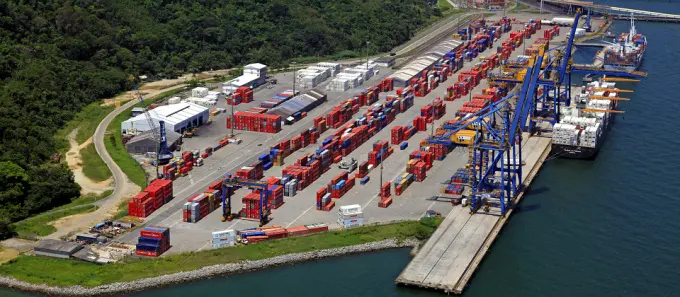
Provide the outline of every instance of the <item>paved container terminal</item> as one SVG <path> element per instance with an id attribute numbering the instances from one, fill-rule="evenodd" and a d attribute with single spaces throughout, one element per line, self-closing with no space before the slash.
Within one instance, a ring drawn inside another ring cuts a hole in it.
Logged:
<path id="1" fill-rule="evenodd" d="M 258 156 L 269 152 L 269 146 L 297 135 L 304 129 L 311 127 L 313 118 L 325 113 L 342 100 L 349 98 L 365 88 L 375 85 L 393 70 L 381 69 L 379 76 L 371 79 L 359 88 L 342 93 L 328 93 L 328 102 L 309 112 L 307 117 L 292 126 L 285 126 L 281 133 L 271 134 L 237 131 L 243 143 L 239 145 L 228 145 L 207 158 L 203 167 L 195 167 L 189 176 L 177 179 L 174 184 L 175 198 L 155 212 L 144 223 L 171 227 L 172 247 L 167 253 L 193 251 L 210 248 L 211 232 L 227 229 L 241 229 L 258 226 L 258 222 L 238 219 L 231 222 L 221 223 L 221 210 L 216 210 L 196 223 L 182 223 L 181 207 L 191 195 L 203 192 L 209 184 L 228 173 L 232 173 L 237 169 L 256 160 Z M 369 173 L 370 181 L 365 185 L 358 184 L 341 198 L 336 200 L 336 206 L 358 204 L 363 205 L 366 222 L 371 223 L 420 218 L 424 212 L 431 209 L 446 214 L 454 208 L 450 203 L 433 201 L 429 198 L 440 194 L 441 182 L 448 180 L 455 171 L 466 164 L 468 157 L 467 149 L 459 148 L 453 151 L 442 161 L 435 161 L 424 182 L 415 182 L 400 196 L 392 195 L 393 203 L 389 208 L 378 208 L 380 169 L 374 169 Z M 270 225 L 292 226 L 314 223 L 326 223 L 332 228 L 338 228 L 336 208 L 328 212 L 315 210 L 315 194 L 318 189 L 325 186 L 340 171 L 334 163 L 330 170 L 294 197 L 284 197 L 285 204 L 272 212 Z M 345 158 L 353 157 L 361 162 L 365 160 L 375 141 L 390 140 L 390 131 L 393 126 L 411 124 L 414 117 L 420 114 L 420 108 L 445 94 L 446 87 L 457 81 L 457 72 L 425 97 L 416 98 L 414 105 L 404 113 L 398 114 L 394 121 Z M 409 141 L 409 148 L 403 152 L 393 145 L 394 152 L 383 164 L 383 182 L 390 181 L 405 170 L 408 155 L 424 139 L 429 135 L 431 128 L 428 124 L 428 132 L 417 132 Z M 441 120 L 435 122 L 438 127 L 442 121 L 455 118 L 455 112 L 467 101 L 463 98 L 450 102 L 445 102 L 447 113 Z M 256 100 L 260 101 L 278 92 L 292 88 L 279 77 L 278 89 L 260 89 L 255 94 Z M 287 157 L 285 163 L 290 164 L 303 154 L 313 152 L 319 145 L 310 145 Z M 241 207 L 241 199 L 248 191 L 239 189 L 232 197 L 232 209 L 237 212 Z M 137 241 L 138 231 L 121 236 L 120 241 L 133 243 Z M 275 166 L 265 172 L 265 176 L 280 176 L 282 167 Z M 214 123 L 212 129 L 220 129 L 223 136 L 228 132 L 222 119 Z M 473 94 L 480 94 L 482 89 L 488 87 L 485 80 L 473 90 Z M 463 70 L 469 69 L 480 60 L 478 58 L 466 63 Z M 191 139 L 191 143 L 208 134 L 199 130 L 199 137 Z M 332 129 L 320 135 L 322 140 L 332 133 Z M 526 41 L 530 44 L 540 35 L 536 34 Z M 513 52 L 513 56 L 521 55 L 521 47 Z M 237 110 L 245 110 L 248 105 L 238 105 Z M 485 56 L 492 52 L 493 47 L 479 56 Z M 506 40 L 509 34 L 505 32 L 500 40 Z M 367 111 L 365 106 L 355 117 Z M 384 92 L 379 102 L 384 102 Z M 459 205 L 455 210 L 464 210 Z M 520 25 L 514 25 L 515 30 Z"/>
<path id="2" fill-rule="evenodd" d="M 498 212 L 493 210 L 489 213 L 479 212 L 474 215 L 469 215 L 469 208 L 455 207 L 448 214 L 435 232 L 397 279 L 398 283 L 425 287 L 442 290 L 449 292 L 460 293 L 479 262 L 474 260 L 482 257 L 491 242 L 497 234 L 494 230 L 502 227 L 510 213 L 505 217 L 501 217 Z M 525 184 L 529 184 L 547 156 L 550 150 L 551 139 L 542 137 L 529 137 L 525 136 L 522 143 L 523 156 L 522 157 L 524 175 L 521 180 Z"/>
<path id="3" fill-rule="evenodd" d="M 468 208 L 455 207 L 451 210 L 434 233 L 395 281 L 400 284 L 416 286 L 439 290 L 449 293 L 461 294 L 486 253 L 513 211 L 512 206 L 505 216 L 500 216 L 500 211 L 493 207 L 489 213 L 479 212 L 471 216 Z M 534 136 L 530 137 L 527 133 L 523 133 L 522 146 L 522 184 L 528 186 L 531 182 L 549 154 L 551 146 L 551 138 Z M 561 34 L 555 38 L 553 42 L 566 39 L 566 30 L 562 30 Z M 511 204 L 516 204 L 520 202 L 525 192 L 520 192 Z M 533 44 L 533 39 L 525 41 L 527 46 Z M 515 57 L 520 53 L 516 50 L 511 56 Z"/>

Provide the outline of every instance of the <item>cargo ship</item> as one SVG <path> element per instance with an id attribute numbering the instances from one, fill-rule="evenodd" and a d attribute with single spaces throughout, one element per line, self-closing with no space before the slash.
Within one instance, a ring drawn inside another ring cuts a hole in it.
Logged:
<path id="1" fill-rule="evenodd" d="M 560 113 L 560 121 L 554 125 L 552 136 L 552 156 L 559 157 L 581 159 L 593 159 L 604 142 L 608 130 L 614 122 L 615 113 L 605 112 L 592 112 L 592 110 L 614 110 L 618 104 L 617 100 L 598 99 L 605 97 L 617 97 L 617 92 L 608 90 L 615 89 L 615 83 L 599 80 L 589 83 L 576 92 L 570 106 L 562 107 Z"/>
<path id="2" fill-rule="evenodd" d="M 633 71 L 639 68 L 643 59 L 647 44 L 647 40 L 644 35 L 637 33 L 633 17 L 631 14 L 631 25 L 628 33 L 621 33 L 617 40 L 616 38 L 614 43 L 608 45 L 604 50 L 604 63 L 603 65 L 605 69 L 621 69 Z"/>

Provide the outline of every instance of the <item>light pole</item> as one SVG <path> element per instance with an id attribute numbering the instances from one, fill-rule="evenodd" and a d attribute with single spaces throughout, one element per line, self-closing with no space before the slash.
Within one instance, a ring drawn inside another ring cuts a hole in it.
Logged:
<path id="1" fill-rule="evenodd" d="M 432 121 L 431 136 L 434 136 L 435 125 L 435 121 L 434 117 L 435 113 L 435 107 L 434 102 L 433 100 L 432 109 Z"/>
<path id="2" fill-rule="evenodd" d="M 366 41 L 366 68 L 368 72 L 369 61 L 368 50 L 369 50 L 368 48 L 370 44 L 370 41 Z"/>
<path id="3" fill-rule="evenodd" d="M 380 177 L 379 190 L 379 194 L 382 201 L 382 191 L 381 193 L 383 182 L 383 155 L 385 151 L 386 150 L 381 150 L 380 161 Z"/>
<path id="4" fill-rule="evenodd" d="M 234 117 L 234 104 L 235 106 L 234 97 L 232 93 L 231 103 L 231 130 L 230 137 L 232 138 L 235 136 L 234 131 L 235 120 Z"/>
<path id="5" fill-rule="evenodd" d="M 296 80 L 296 67 L 295 69 L 296 62 L 291 62 L 291 64 L 293 68 L 294 73 L 292 74 L 294 74 L 293 79 L 293 96 L 296 96 L 295 90 Z"/>

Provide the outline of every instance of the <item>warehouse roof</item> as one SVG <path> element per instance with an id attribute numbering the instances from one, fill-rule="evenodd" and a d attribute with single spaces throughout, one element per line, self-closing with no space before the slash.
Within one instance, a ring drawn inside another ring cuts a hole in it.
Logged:
<path id="1" fill-rule="evenodd" d="M 148 130 L 141 133 L 135 136 L 127 142 L 129 144 L 141 141 L 148 139 L 153 139 L 152 136 L 153 138 L 152 130 Z M 168 144 L 168 145 L 173 143 L 177 141 L 180 137 L 181 135 L 178 133 L 169 129 L 166 129 L 166 140 Z"/>
<path id="2" fill-rule="evenodd" d="M 259 77 L 259 76 L 251 74 L 244 74 L 232 80 L 229 81 L 224 85 L 229 86 L 233 86 L 240 87 L 248 84 L 260 78 Z"/>
<path id="3" fill-rule="evenodd" d="M 447 53 L 450 51 L 456 50 L 462 43 L 461 41 L 449 40 L 439 44 L 422 56 L 415 59 L 407 64 L 398 71 L 394 72 L 390 77 L 405 81 L 409 80 L 419 74 L 424 70 L 429 68 L 432 66 Z"/>
<path id="4" fill-rule="evenodd" d="M 196 104 L 185 102 L 180 102 L 182 103 L 160 106 L 148 111 L 150 117 L 159 121 L 163 121 L 169 124 L 174 125 L 182 122 L 195 116 L 208 111 L 208 108 Z M 126 122 L 131 121 L 135 121 L 146 120 L 145 115 L 141 114 L 127 120 Z"/>
<path id="5" fill-rule="evenodd" d="M 77 243 L 58 240 L 48 239 L 42 239 L 34 249 L 34 250 L 44 252 L 55 252 L 68 253 L 69 255 L 82 248 L 82 246 Z"/>
<path id="6" fill-rule="evenodd" d="M 249 64 L 244 66 L 244 68 L 252 68 L 260 70 L 261 69 L 267 68 L 267 66 L 263 64 L 259 63 L 252 63 L 254 64 Z"/>

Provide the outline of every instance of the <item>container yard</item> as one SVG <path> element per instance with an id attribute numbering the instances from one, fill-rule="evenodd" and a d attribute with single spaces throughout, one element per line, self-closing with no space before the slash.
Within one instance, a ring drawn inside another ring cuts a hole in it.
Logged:
<path id="1" fill-rule="evenodd" d="M 566 76 L 549 77 L 546 67 L 554 67 L 551 71 L 565 71 L 573 40 L 575 21 L 571 31 L 539 21 L 498 18 L 476 21 L 398 71 L 383 69 L 376 75 L 376 64 L 371 63 L 341 69 L 336 63 L 320 63 L 296 74 L 276 74 L 277 87 L 252 91 L 238 88 L 223 104 L 238 109 L 233 116 L 222 113 L 223 123 L 206 127 L 207 139 L 190 139 L 183 147 L 184 152 L 163 169 L 165 180 L 157 180 L 130 202 L 130 214 L 144 218 L 147 225 L 168 226 L 174 240 L 169 250 L 163 241 L 155 246 L 156 255 L 225 247 L 328 230 L 398 220 L 416 220 L 429 210 L 445 214 L 443 223 L 399 277 L 396 283 L 461 293 L 489 247 L 549 154 L 554 139 L 567 139 L 561 126 L 557 126 L 554 135 L 545 129 L 559 120 L 550 111 L 565 103 L 564 95 L 549 88 L 550 82 Z M 148 243 L 139 230 L 119 238 L 131 244 Z M 607 76 L 640 77 L 639 73 L 608 70 Z M 559 55 L 549 53 L 552 42 L 570 49 Z M 591 102 L 589 107 L 593 113 L 607 113 L 602 104 Z M 591 143 L 597 130 L 585 129 L 584 144 Z M 305 82 L 293 91 L 289 82 L 299 79 Z M 572 67 L 571 73 L 594 73 L 587 69 Z M 593 88 L 608 88 L 613 86 L 607 84 L 589 86 Z M 234 129 L 236 135 L 227 139 L 228 129 Z M 198 159 L 203 159 L 204 165 L 194 168 Z M 543 97 L 543 102 L 534 102 L 533 97 Z M 593 92 L 591 96 L 610 96 Z"/>

